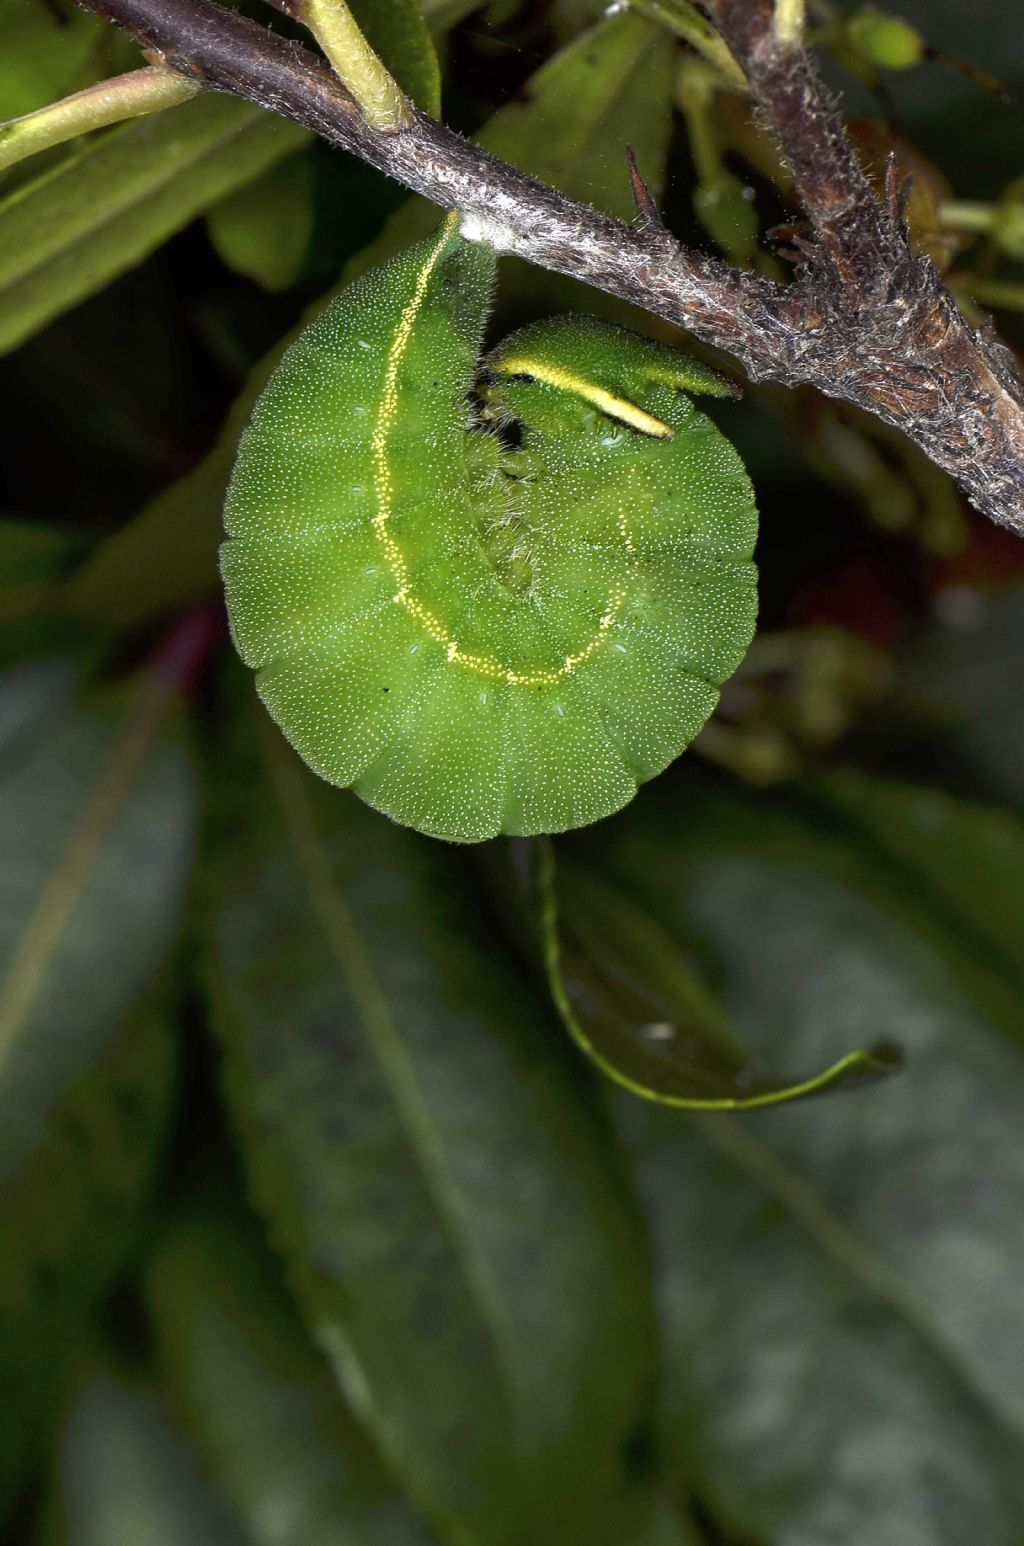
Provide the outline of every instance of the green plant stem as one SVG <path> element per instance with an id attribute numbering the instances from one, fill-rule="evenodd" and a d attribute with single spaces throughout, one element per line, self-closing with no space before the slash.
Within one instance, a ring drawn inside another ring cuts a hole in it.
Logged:
<path id="1" fill-rule="evenodd" d="M 150 66 L 99 82 L 75 94 L 18 119 L 0 125 L 0 171 L 31 156 L 96 129 L 178 105 L 195 95 L 200 88 L 196 81 L 164 67 Z"/>
<path id="2" fill-rule="evenodd" d="M 939 215 L 942 225 L 952 229 L 975 232 L 989 231 L 992 227 L 995 214 L 995 205 L 969 201 L 948 200 L 941 203 L 939 209 Z"/>
<path id="3" fill-rule="evenodd" d="M 981 305 L 999 309 L 1024 312 L 1024 282 L 990 279 L 972 274 L 949 276 L 953 290 L 964 292 Z"/>
<path id="4" fill-rule="evenodd" d="M 780 47 L 787 49 L 799 47 L 802 41 L 805 18 L 805 0 L 776 0 L 773 27 L 775 40 Z"/>
<path id="5" fill-rule="evenodd" d="M 395 132 L 410 122 L 410 107 L 399 87 L 361 32 L 345 0 L 302 0 L 301 17 L 320 44 L 334 71 L 355 99 L 368 123 L 383 132 Z"/>

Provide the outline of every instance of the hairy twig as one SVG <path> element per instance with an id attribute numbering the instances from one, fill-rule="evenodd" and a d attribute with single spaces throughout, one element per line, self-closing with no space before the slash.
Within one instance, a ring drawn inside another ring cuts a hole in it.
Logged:
<path id="1" fill-rule="evenodd" d="M 804 50 L 788 31 L 775 35 L 772 0 L 708 0 L 708 6 L 782 147 L 815 234 L 791 285 L 778 285 L 680 245 L 656 220 L 635 228 L 573 201 L 491 156 L 413 108 L 400 129 L 387 133 L 367 122 L 351 95 L 314 55 L 208 0 L 79 0 L 80 4 L 120 24 L 174 68 L 211 88 L 228 91 L 298 121 L 443 207 L 461 210 L 464 234 L 633 302 L 734 356 L 754 380 L 814 386 L 828 395 L 857 405 L 901 430 L 956 480 L 981 511 L 1024 536 L 1024 391 L 1008 353 L 988 330 L 976 331 L 965 320 L 928 259 L 912 254 L 903 214 L 903 193 L 891 175 L 884 205 L 877 203 Z"/>

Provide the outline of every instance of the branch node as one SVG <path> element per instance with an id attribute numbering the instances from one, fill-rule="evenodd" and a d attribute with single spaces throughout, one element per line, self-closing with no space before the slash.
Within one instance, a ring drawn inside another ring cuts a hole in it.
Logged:
<path id="1" fill-rule="evenodd" d="M 365 38 L 345 0 L 299 0 L 302 19 L 319 42 L 332 68 L 354 98 L 368 123 L 383 133 L 394 133 L 408 126 L 411 120 L 410 107 L 399 86 Z"/>

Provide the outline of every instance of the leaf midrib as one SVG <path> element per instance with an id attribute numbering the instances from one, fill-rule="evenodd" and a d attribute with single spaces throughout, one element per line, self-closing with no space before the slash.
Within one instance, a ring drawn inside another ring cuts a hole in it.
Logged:
<path id="1" fill-rule="evenodd" d="M 128 189 L 123 196 L 104 203 L 101 217 L 76 230 L 69 238 L 41 250 L 28 246 L 22 250 L 22 262 L 0 279 L 0 301 L 8 298 L 10 291 L 30 280 L 59 260 L 66 259 L 84 244 L 92 242 L 127 212 L 143 205 L 181 177 L 183 170 L 191 172 L 233 140 L 247 135 L 258 128 L 263 133 L 268 123 L 282 122 L 255 108 L 252 117 L 243 117 L 222 127 L 213 138 L 205 140 L 186 161 L 170 160 L 161 172 Z M 105 136 L 102 142 L 59 164 L 50 174 L 19 189 L 0 208 L 0 218 L 81 165 L 105 153 L 122 139 L 139 134 L 139 124 L 131 123 Z M 180 105 L 187 111 L 191 104 Z M 174 114 L 181 108 L 167 110 Z"/>
<path id="2" fill-rule="evenodd" d="M 160 725 L 170 697 L 170 686 L 159 678 L 151 682 L 135 714 L 129 720 L 104 761 L 63 850 L 43 888 L 0 985 L 0 1078 L 19 1036 L 29 1019 L 51 964 L 100 855 L 104 838 L 113 826 L 124 805 L 142 761 Z"/>
<path id="3" fill-rule="evenodd" d="M 338 888 L 316 830 L 315 818 L 298 774 L 279 745 L 267 743 L 270 769 L 309 902 L 355 1001 L 372 1050 L 382 1070 L 404 1130 L 418 1160 L 428 1192 L 454 1248 L 457 1261 L 493 1340 L 496 1368 L 510 1396 L 513 1410 L 518 1417 L 526 1412 L 526 1393 L 508 1319 L 488 1266 L 465 1229 L 458 1189 L 449 1171 L 444 1148 L 387 1003 L 385 993 L 346 902 Z"/>

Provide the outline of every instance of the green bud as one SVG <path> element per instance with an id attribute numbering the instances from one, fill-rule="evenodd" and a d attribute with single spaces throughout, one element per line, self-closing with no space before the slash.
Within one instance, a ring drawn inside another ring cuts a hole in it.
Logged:
<path id="1" fill-rule="evenodd" d="M 990 234 L 993 241 L 1005 255 L 1016 261 L 1024 262 L 1024 199 L 1019 197 L 1002 201 L 994 211 Z"/>
<path id="2" fill-rule="evenodd" d="M 900 70 L 912 68 L 922 61 L 925 50 L 924 40 L 915 28 L 901 18 L 882 11 L 872 6 L 865 6 L 849 17 L 846 24 L 848 37 L 855 47 L 874 64 L 885 69 Z"/>

